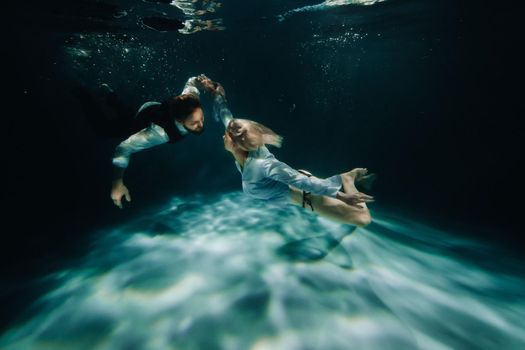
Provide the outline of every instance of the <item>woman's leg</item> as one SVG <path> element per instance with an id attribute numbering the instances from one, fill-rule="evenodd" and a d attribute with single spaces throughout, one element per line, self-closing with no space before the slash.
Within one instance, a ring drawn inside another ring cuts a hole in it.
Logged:
<path id="1" fill-rule="evenodd" d="M 311 202 L 315 212 L 322 216 L 338 222 L 351 224 L 358 226 L 367 226 L 371 221 L 370 213 L 365 203 L 359 204 L 359 207 L 349 205 L 337 199 L 325 196 L 310 195 L 311 199 Z M 365 169 L 358 168 L 341 175 L 343 180 L 343 188 L 346 193 L 353 193 L 358 192 L 354 184 L 355 179 L 367 173 Z M 303 191 L 290 186 L 292 203 L 301 206 L 303 205 Z M 305 209 L 310 210 L 310 206 L 305 206 Z"/>
<path id="2" fill-rule="evenodd" d="M 356 168 L 348 172 L 341 174 L 342 182 L 342 186 L 345 193 L 351 194 L 360 192 L 358 191 L 354 183 L 367 176 L 368 170 L 365 168 Z M 357 204 L 363 208 L 367 208 L 366 203 L 365 202 Z"/>

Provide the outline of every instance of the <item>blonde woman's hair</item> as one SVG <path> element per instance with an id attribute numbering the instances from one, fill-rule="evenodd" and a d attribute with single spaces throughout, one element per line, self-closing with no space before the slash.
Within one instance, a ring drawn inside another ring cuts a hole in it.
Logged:
<path id="1" fill-rule="evenodd" d="M 271 145 L 277 147 L 281 147 L 283 139 L 283 137 L 277 134 L 269 128 L 257 122 L 245 119 L 232 119 L 227 126 L 227 130 L 235 144 L 238 145 L 242 149 L 249 151 L 254 150 L 263 145 Z"/>

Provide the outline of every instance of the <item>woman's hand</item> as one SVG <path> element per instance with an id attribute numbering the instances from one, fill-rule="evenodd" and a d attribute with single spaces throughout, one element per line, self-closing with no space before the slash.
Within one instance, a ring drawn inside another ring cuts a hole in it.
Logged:
<path id="1" fill-rule="evenodd" d="M 213 95 L 219 95 L 226 99 L 225 92 L 225 91 L 221 84 L 213 81 L 203 74 L 197 76 L 197 80 L 201 85 L 204 90 L 212 94 Z"/>
<path id="2" fill-rule="evenodd" d="M 358 204 L 363 203 L 367 203 L 375 201 L 373 200 L 375 199 L 371 196 L 360 192 L 349 194 L 342 192 L 338 192 L 336 196 L 336 198 L 344 202 L 349 205 L 357 208 L 362 209 L 362 207 Z"/>
<path id="3" fill-rule="evenodd" d="M 208 92 L 213 92 L 215 89 L 215 84 L 213 81 L 203 74 L 197 76 L 197 81 L 200 83 L 204 90 L 205 90 Z"/>

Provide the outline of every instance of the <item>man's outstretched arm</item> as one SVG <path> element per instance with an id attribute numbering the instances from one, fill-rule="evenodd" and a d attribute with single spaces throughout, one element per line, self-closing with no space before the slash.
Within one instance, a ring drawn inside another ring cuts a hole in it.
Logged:
<path id="1" fill-rule="evenodd" d="M 201 79 L 198 78 L 205 75 L 202 75 L 198 76 L 190 77 L 187 81 L 180 95 L 191 94 L 197 97 L 200 97 L 200 89 L 205 89 L 201 82 Z"/>
<path id="2" fill-rule="evenodd" d="M 132 200 L 129 191 L 125 185 L 123 180 L 125 171 L 129 163 L 131 154 L 169 141 L 169 137 L 161 127 L 155 124 L 151 124 L 151 126 L 131 136 L 120 144 L 116 148 L 112 162 L 114 166 L 114 175 L 112 184 L 111 197 L 113 201 L 118 207 L 122 208 L 122 198 L 124 197 L 128 201 Z M 189 78 L 186 83 L 181 94 L 191 94 L 199 98 L 201 90 L 208 91 L 213 95 L 222 94 L 224 98 L 224 89 L 220 90 L 216 87 L 222 87 L 205 76 L 201 75 Z"/>
<path id="3" fill-rule="evenodd" d="M 112 183 L 111 197 L 115 205 L 122 209 L 122 198 L 125 197 L 128 202 L 132 200 L 128 190 L 123 181 L 125 171 L 129 164 L 130 158 L 133 153 L 165 143 L 169 141 L 169 137 L 161 127 L 153 123 L 152 125 L 132 135 L 117 146 L 112 160 L 114 171 L 114 175 Z"/>
<path id="4" fill-rule="evenodd" d="M 155 124 L 151 124 L 150 126 L 131 136 L 116 147 L 112 161 L 113 165 L 113 179 L 112 184 L 111 197 L 116 206 L 122 209 L 122 198 L 124 197 L 128 202 L 132 200 L 128 189 L 124 183 L 124 173 L 129 164 L 131 154 L 165 143 L 169 141 L 169 137 L 161 127 Z M 197 77 L 190 77 L 186 83 L 181 94 L 191 94 L 200 98 L 200 90 L 204 88 Z"/>

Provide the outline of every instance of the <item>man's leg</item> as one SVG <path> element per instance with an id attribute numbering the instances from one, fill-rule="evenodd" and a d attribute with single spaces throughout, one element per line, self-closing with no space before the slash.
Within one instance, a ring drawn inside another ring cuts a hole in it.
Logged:
<path id="1" fill-rule="evenodd" d="M 113 92 L 108 94 L 106 97 L 106 104 L 113 109 L 118 116 L 118 118 L 112 117 L 108 111 L 100 105 L 100 101 L 85 87 L 76 87 L 71 90 L 72 93 L 78 100 L 85 116 L 89 124 L 98 135 L 106 137 L 113 137 L 120 138 L 129 136 L 129 132 L 130 126 L 133 120 L 133 112 L 119 107 L 118 104 L 118 98 Z M 125 114 L 127 117 L 123 118 Z"/>
<path id="2" fill-rule="evenodd" d="M 80 107 L 86 119 L 96 134 L 106 137 L 116 137 L 114 130 L 115 128 L 114 122 L 104 107 L 102 107 L 100 103 L 101 101 L 94 96 L 92 92 L 85 87 L 81 86 L 72 88 L 71 92 L 77 99 L 80 105 Z"/>
<path id="3" fill-rule="evenodd" d="M 135 112 L 129 105 L 125 104 L 117 94 L 106 84 L 102 84 L 104 91 L 106 104 L 112 109 L 115 114 L 117 119 L 128 122 L 132 120 L 135 114 Z"/>

